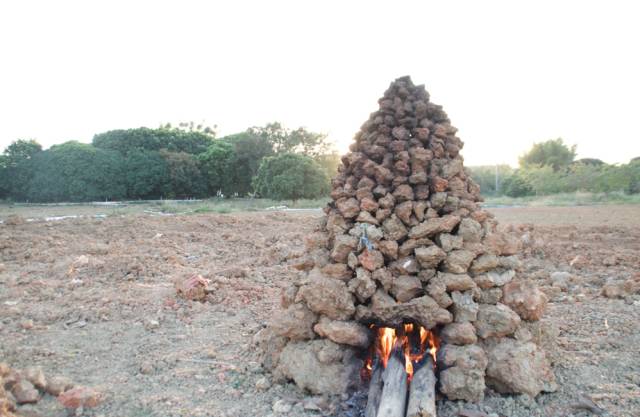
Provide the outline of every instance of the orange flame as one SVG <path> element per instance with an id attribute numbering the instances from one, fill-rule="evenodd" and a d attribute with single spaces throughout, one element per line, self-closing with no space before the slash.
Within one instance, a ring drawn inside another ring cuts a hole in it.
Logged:
<path id="1" fill-rule="evenodd" d="M 434 332 L 428 330 L 419 325 L 416 333 L 416 326 L 411 323 L 407 323 L 397 332 L 395 328 L 383 327 L 377 329 L 377 341 L 375 346 L 375 350 L 383 365 L 386 368 L 391 354 L 397 343 L 401 347 L 405 358 L 405 369 L 409 380 L 411 380 L 414 372 L 414 365 L 422 359 L 427 352 L 431 355 L 435 364 L 436 358 L 436 353 L 440 345 L 437 337 Z M 370 372 L 371 366 L 371 360 L 368 360 L 365 366 Z M 412 351 L 412 339 L 418 346 L 414 346 Z"/>
<path id="2" fill-rule="evenodd" d="M 383 363 L 383 366 L 386 368 L 390 355 L 397 339 L 395 329 L 385 327 L 378 329 L 379 337 L 379 355 Z"/>

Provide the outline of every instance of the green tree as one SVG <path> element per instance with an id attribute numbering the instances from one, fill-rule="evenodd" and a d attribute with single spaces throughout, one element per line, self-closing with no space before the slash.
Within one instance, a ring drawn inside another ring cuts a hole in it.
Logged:
<path id="1" fill-rule="evenodd" d="M 35 155 L 31 161 L 34 172 L 28 188 L 27 198 L 31 201 L 47 202 L 72 201 L 88 201 L 121 199 L 127 194 L 122 174 L 124 166 L 124 161 L 121 155 L 117 152 L 99 149 L 87 144 L 71 141 L 62 144 L 53 146 L 49 149 Z"/>
<path id="2" fill-rule="evenodd" d="M 233 145 L 234 151 L 233 159 L 231 165 L 234 192 L 242 196 L 249 194 L 253 191 L 251 182 L 253 178 L 257 173 L 261 162 L 264 157 L 273 155 L 272 145 L 264 137 L 245 132 L 221 138 Z"/>
<path id="3" fill-rule="evenodd" d="M 42 146 L 36 141 L 32 139 L 26 140 L 20 139 L 13 142 L 5 149 L 0 161 L 0 197 L 5 197 L 9 196 L 15 199 L 21 200 L 26 198 L 27 188 L 34 171 L 32 167 L 32 158 L 42 151 Z"/>
<path id="4" fill-rule="evenodd" d="M 534 190 L 532 188 L 523 177 L 519 171 L 517 171 L 509 177 L 504 181 L 502 189 L 504 194 L 510 197 L 522 197 L 532 195 L 534 194 Z"/>
<path id="5" fill-rule="evenodd" d="M 6 155 L 0 154 L 0 199 L 8 198 L 10 189 L 9 188 L 9 177 L 7 173 L 7 160 Z"/>
<path id="6" fill-rule="evenodd" d="M 95 147 L 103 149 L 115 150 L 126 156 L 130 152 L 138 150 L 157 151 L 164 149 L 170 152 L 182 152 L 195 155 L 205 151 L 212 143 L 214 139 L 211 134 L 195 131 L 188 131 L 178 128 L 169 128 L 163 127 L 156 129 L 141 127 L 141 128 L 121 130 L 114 130 L 95 135 L 92 142 Z"/>
<path id="7" fill-rule="evenodd" d="M 329 180 L 323 169 L 312 159 L 302 154 L 284 154 L 264 158 L 253 181 L 254 188 L 258 194 L 264 197 L 281 200 L 286 199 L 297 200 L 303 198 L 317 198 L 327 194 L 329 190 Z"/>
<path id="8" fill-rule="evenodd" d="M 312 132 L 303 127 L 292 130 L 286 128 L 278 122 L 274 122 L 268 124 L 263 127 L 253 127 L 248 129 L 247 133 L 264 138 L 272 147 L 274 153 L 298 153 L 313 157 L 326 154 L 331 151 L 331 144 L 327 139 L 327 135 L 320 133 Z"/>
<path id="9" fill-rule="evenodd" d="M 596 158 L 582 158 L 573 162 L 572 164 L 582 164 L 586 165 L 601 166 L 606 164 L 601 160 Z"/>
<path id="10" fill-rule="evenodd" d="M 625 167 L 626 175 L 629 180 L 628 184 L 625 190 L 627 193 L 632 194 L 640 193 L 640 157 L 631 160 Z"/>
<path id="11" fill-rule="evenodd" d="M 171 152 L 163 148 L 159 153 L 167 164 L 169 175 L 167 191 L 168 198 L 183 198 L 202 197 L 206 195 L 207 191 L 206 182 L 200 170 L 198 161 L 195 155 L 184 152 Z"/>
<path id="12" fill-rule="evenodd" d="M 203 133 L 212 137 L 214 139 L 216 135 L 216 131 L 217 125 L 212 126 L 208 126 L 203 123 L 196 123 L 191 121 L 189 122 L 180 122 L 178 125 L 178 129 L 179 129 L 191 132 L 198 132 Z M 171 128 L 171 126 L 168 122 L 164 127 Z"/>
<path id="13" fill-rule="evenodd" d="M 206 184 L 209 195 L 217 195 L 221 193 L 227 196 L 237 192 L 234 180 L 234 162 L 236 155 L 233 145 L 227 141 L 223 140 L 217 140 L 203 153 L 199 154 L 197 158 L 199 162 L 200 169 Z"/>
<path id="14" fill-rule="evenodd" d="M 126 187 L 127 198 L 134 199 L 159 199 L 172 190 L 168 189 L 170 185 L 168 164 L 159 152 L 151 151 L 136 150 L 129 153 L 124 160 L 124 179 Z"/>
<path id="15" fill-rule="evenodd" d="M 476 183 L 478 184 L 483 195 L 493 195 L 504 194 L 505 183 L 513 174 L 514 170 L 509 165 L 504 164 L 500 165 L 471 166 L 466 169 Z M 496 190 L 496 181 L 498 186 L 498 190 Z"/>
<path id="16" fill-rule="evenodd" d="M 536 195 L 547 195 L 566 191 L 566 177 L 562 174 L 555 172 L 551 165 L 535 165 L 520 170 L 519 173 L 525 181 L 531 188 Z"/>
<path id="17" fill-rule="evenodd" d="M 535 143 L 531 149 L 519 158 L 519 163 L 521 168 L 525 168 L 535 166 L 551 166 L 555 172 L 570 165 L 574 160 L 576 153 L 576 144 L 570 147 L 564 144 L 563 139 L 559 138 L 554 140 L 549 140 L 539 143 Z"/>

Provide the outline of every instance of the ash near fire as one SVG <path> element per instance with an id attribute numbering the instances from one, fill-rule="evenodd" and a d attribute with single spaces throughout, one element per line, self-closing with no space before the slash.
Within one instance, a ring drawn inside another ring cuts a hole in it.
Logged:
<path id="1" fill-rule="evenodd" d="M 488 386 L 501 393 L 525 393 L 531 396 L 556 389 L 555 378 L 543 351 L 534 344 L 524 322 L 540 320 L 548 299 L 532 282 L 519 279 L 519 240 L 499 230 L 492 215 L 480 207 L 479 188 L 465 172 L 460 151 L 463 145 L 443 108 L 431 102 L 423 85 L 414 85 L 408 76 L 393 81 L 378 103 L 379 107 L 361 127 L 332 182 L 332 199 L 317 230 L 305 239 L 306 255 L 296 267 L 301 271 L 298 283 L 282 293 L 282 309 L 256 337 L 265 365 L 278 379 L 289 380 L 314 393 L 341 394 L 366 383 L 370 379 L 374 391 L 374 379 L 387 386 L 392 360 L 400 362 L 406 393 L 403 407 L 410 405 L 419 370 L 428 361 L 437 382 L 434 389 L 451 400 L 481 401 Z M 382 378 L 373 372 L 377 366 L 384 370 Z M 430 385 L 426 375 L 419 384 Z"/>

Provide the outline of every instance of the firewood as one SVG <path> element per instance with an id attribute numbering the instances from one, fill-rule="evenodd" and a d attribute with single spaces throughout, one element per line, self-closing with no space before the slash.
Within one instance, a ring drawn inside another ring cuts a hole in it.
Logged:
<path id="1" fill-rule="evenodd" d="M 420 362 L 416 371 L 410 384 L 408 405 L 407 410 L 406 417 L 436 417 L 435 390 L 436 376 L 435 378 L 433 359 L 427 354 Z"/>
<path id="2" fill-rule="evenodd" d="M 367 417 L 376 417 L 379 409 L 383 386 L 382 375 L 384 371 L 382 364 L 379 360 L 375 360 L 372 370 L 372 374 L 369 387 L 368 398 L 364 416 Z"/>
<path id="3" fill-rule="evenodd" d="M 383 384 L 383 388 L 378 411 L 377 417 L 404 417 L 405 413 L 407 396 L 407 376 L 404 363 L 404 359 L 400 356 L 399 350 L 394 350 L 388 361 L 387 366 L 382 375 Z"/>

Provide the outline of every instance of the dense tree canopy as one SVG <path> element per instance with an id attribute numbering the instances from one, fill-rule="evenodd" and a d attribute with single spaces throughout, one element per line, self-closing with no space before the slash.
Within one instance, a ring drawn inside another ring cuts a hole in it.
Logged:
<path id="1" fill-rule="evenodd" d="M 274 153 L 298 153 L 313 157 L 326 154 L 331 151 L 331 145 L 328 141 L 326 135 L 321 133 L 312 132 L 302 127 L 292 130 L 286 128 L 277 122 L 270 123 L 263 127 L 251 127 L 246 133 L 264 138 L 270 144 Z"/>
<path id="2" fill-rule="evenodd" d="M 42 151 L 42 147 L 39 143 L 32 139 L 24 140 L 19 139 L 11 143 L 4 151 L 0 158 L 0 197 L 12 196 L 16 198 L 26 199 L 26 191 L 34 171 L 31 160 L 36 155 Z"/>
<path id="3" fill-rule="evenodd" d="M 118 152 L 96 148 L 90 145 L 71 141 L 50 148 L 35 155 L 31 161 L 36 168 L 27 191 L 27 199 L 36 202 L 87 201 L 122 199 L 126 194 L 126 188 L 122 175 L 124 164 L 124 159 Z"/>
<path id="4" fill-rule="evenodd" d="M 253 184 L 256 191 L 260 196 L 275 199 L 287 199 L 296 200 L 304 198 L 317 198 L 329 192 L 329 179 L 321 167 L 312 158 L 302 155 L 285 153 L 275 156 L 264 158 L 259 168 Z"/>
<path id="5" fill-rule="evenodd" d="M 263 137 L 246 132 L 228 136 L 221 139 L 230 143 L 234 148 L 233 158 L 230 164 L 233 172 L 233 180 L 234 192 L 241 196 L 247 195 L 253 191 L 251 183 L 254 176 L 257 174 L 260 163 L 264 157 L 273 155 L 273 149 L 271 144 Z"/>
<path id="6" fill-rule="evenodd" d="M 197 131 L 186 131 L 181 129 L 161 127 L 157 129 L 143 128 L 120 130 L 114 130 L 95 135 L 92 142 L 95 147 L 103 149 L 115 150 L 125 155 L 135 150 L 158 151 L 164 149 L 173 152 L 182 152 L 195 155 L 205 151 L 210 146 L 214 139 L 212 135 Z"/>
<path id="7" fill-rule="evenodd" d="M 228 195 L 235 192 L 234 180 L 235 178 L 235 167 L 232 165 L 236 157 L 235 151 L 233 145 L 227 141 L 223 140 L 216 140 L 207 150 L 198 156 L 201 171 L 207 187 L 208 195 L 220 195 L 218 194 Z"/>
<path id="8" fill-rule="evenodd" d="M 162 197 L 171 191 L 169 181 L 169 169 L 166 160 L 161 156 L 159 152 L 151 151 L 136 150 L 129 153 L 124 160 L 124 180 L 126 187 L 126 194 L 128 199 L 157 199 Z"/>
<path id="9" fill-rule="evenodd" d="M 180 198 L 203 197 L 207 195 L 207 186 L 204 178 L 201 173 L 198 161 L 195 156 L 185 152 L 171 152 L 164 149 L 159 152 L 167 164 L 169 174 L 168 181 L 168 191 L 165 196 L 169 198 Z"/>
<path id="10" fill-rule="evenodd" d="M 579 164 L 596 166 L 600 166 L 605 165 L 604 161 L 601 160 L 596 158 L 583 158 L 573 161 L 572 165 Z"/>
<path id="11" fill-rule="evenodd" d="M 519 158 L 519 163 L 521 168 L 533 166 L 551 166 L 555 172 L 570 165 L 573 161 L 576 155 L 576 145 L 570 147 L 565 144 L 561 138 L 553 140 L 548 140 L 544 142 L 534 144 L 531 150 Z"/>

